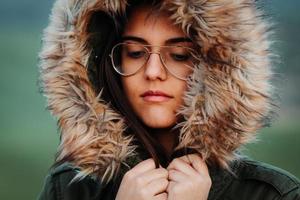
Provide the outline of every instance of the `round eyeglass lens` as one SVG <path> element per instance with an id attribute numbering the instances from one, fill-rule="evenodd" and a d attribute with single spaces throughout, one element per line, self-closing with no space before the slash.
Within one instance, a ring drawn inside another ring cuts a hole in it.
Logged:
<path id="1" fill-rule="evenodd" d="M 148 58 L 147 58 L 149 54 L 147 48 L 142 45 L 131 43 L 120 43 L 115 46 L 112 51 L 112 56 L 113 66 L 118 73 L 125 76 L 131 75 L 137 72 L 146 62 Z"/>

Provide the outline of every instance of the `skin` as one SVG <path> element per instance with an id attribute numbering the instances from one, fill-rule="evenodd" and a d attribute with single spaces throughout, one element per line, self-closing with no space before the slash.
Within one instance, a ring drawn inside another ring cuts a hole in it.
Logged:
<path id="1" fill-rule="evenodd" d="M 212 182 L 208 170 L 206 163 L 202 160 L 200 156 L 195 154 L 188 154 L 190 155 L 183 156 L 175 159 L 171 162 L 167 168 L 168 172 L 168 176 L 169 182 L 167 189 L 168 196 L 167 200 L 179 200 L 183 199 L 190 200 L 207 200 L 209 192 Z"/>
<path id="2" fill-rule="evenodd" d="M 137 116 L 148 126 L 157 128 L 166 129 L 173 126 L 177 122 L 176 111 L 183 102 L 182 98 L 183 94 L 186 89 L 186 82 L 175 77 L 168 73 L 157 54 L 152 54 L 144 68 L 134 75 L 126 77 L 122 77 L 123 87 L 126 95 Z M 174 26 L 172 26 L 170 21 L 164 16 L 163 20 L 157 17 L 151 17 L 147 18 L 148 13 L 146 8 L 141 8 L 139 13 L 138 11 L 134 12 L 127 25 L 124 32 L 123 37 L 133 36 L 144 39 L 149 45 L 166 45 L 166 41 L 171 38 L 186 37 L 182 30 Z M 153 102 L 145 101 L 140 95 L 149 90 L 159 90 L 173 97 L 166 102 Z M 153 51 L 157 51 L 157 49 L 153 49 Z"/>
<path id="3" fill-rule="evenodd" d="M 123 178 L 115 200 L 183 200 L 192 200 L 197 199 L 202 200 L 207 199 L 211 183 L 206 163 L 202 160 L 200 156 L 195 154 L 190 154 L 173 160 L 166 169 L 161 167 L 155 169 L 155 164 L 153 159 L 144 160 L 138 164 L 126 173 Z M 150 127 L 154 135 L 163 146 L 171 152 L 174 139 L 177 135 L 170 131 L 170 127 L 174 126 L 177 120 L 176 111 L 183 103 L 182 97 L 186 88 L 186 82 L 175 77 L 168 73 L 164 68 L 158 55 L 152 54 L 144 68 L 134 75 L 126 77 L 122 77 L 123 88 L 128 99 L 136 114 L 146 126 Z M 140 7 L 134 11 L 125 28 L 124 36 L 132 36 L 141 38 L 151 45 L 165 45 L 166 41 L 171 38 L 186 37 L 180 28 L 174 26 L 165 14 L 161 13 L 153 18 L 148 16 L 150 7 Z M 147 101 L 141 97 L 141 94 L 148 90 L 160 90 L 172 97 L 165 101 L 159 102 Z"/>

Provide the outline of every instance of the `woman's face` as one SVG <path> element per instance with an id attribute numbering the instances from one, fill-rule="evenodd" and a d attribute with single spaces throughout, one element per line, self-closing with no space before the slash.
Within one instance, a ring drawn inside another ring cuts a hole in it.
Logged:
<path id="1" fill-rule="evenodd" d="M 129 76 L 122 76 L 122 81 L 124 90 L 129 102 L 136 114 L 142 121 L 146 125 L 152 128 L 168 128 L 174 125 L 178 118 L 175 113 L 183 103 L 183 95 L 186 88 L 186 81 L 177 78 L 168 72 L 161 61 L 159 54 L 152 53 L 145 65 L 136 74 Z M 154 45 L 157 47 L 151 47 L 150 52 L 160 52 L 160 47 L 156 46 L 167 45 L 177 45 L 191 47 L 191 42 L 186 41 L 186 36 L 180 28 L 173 25 L 166 15 L 162 14 L 153 16 L 149 15 L 150 8 L 146 7 L 142 7 L 135 10 L 132 14 L 125 28 L 124 35 L 123 33 L 124 42 L 136 43 L 146 45 Z"/>

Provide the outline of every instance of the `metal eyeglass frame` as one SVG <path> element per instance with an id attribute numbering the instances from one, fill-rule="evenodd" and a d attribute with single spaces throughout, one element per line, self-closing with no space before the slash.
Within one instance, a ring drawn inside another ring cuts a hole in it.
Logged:
<path id="1" fill-rule="evenodd" d="M 115 65 L 114 62 L 113 54 L 116 47 L 120 46 L 118 45 L 129 44 L 135 44 L 137 43 L 120 42 L 122 43 L 117 43 L 112 49 L 110 54 L 109 55 L 112 64 L 115 71 L 119 74 L 123 76 L 131 76 L 135 74 L 144 67 L 144 66 L 148 61 L 152 53 L 153 54 L 158 54 L 163 65 L 166 70 L 175 77 L 181 80 L 182 80 L 186 81 L 187 79 L 188 78 L 184 78 L 180 77 L 172 72 L 172 71 L 168 69 L 168 67 L 165 63 L 164 59 L 162 57 L 160 52 L 155 52 L 149 51 L 147 47 L 179 47 L 188 49 L 190 51 L 195 53 L 195 50 L 191 48 L 187 47 L 179 46 L 173 45 L 175 46 L 164 46 L 152 45 L 148 45 L 136 44 L 142 46 L 143 46 L 144 49 L 146 49 L 148 57 L 147 58 L 144 64 L 139 67 L 135 72 L 128 74 L 124 74 L 119 71 Z M 197 57 L 195 56 L 194 56 L 195 58 Z"/>

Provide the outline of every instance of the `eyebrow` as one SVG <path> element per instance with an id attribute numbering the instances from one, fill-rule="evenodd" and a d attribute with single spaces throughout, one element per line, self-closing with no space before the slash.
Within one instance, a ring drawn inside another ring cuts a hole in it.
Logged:
<path id="1" fill-rule="evenodd" d="M 165 41 L 165 44 L 169 45 L 170 44 L 174 44 L 182 42 L 192 42 L 190 38 L 184 37 L 174 37 L 176 38 L 171 38 Z M 126 36 L 122 37 L 122 39 L 123 41 L 130 40 L 138 42 L 145 44 L 149 44 L 150 43 L 146 40 L 142 38 L 134 36 Z"/>

